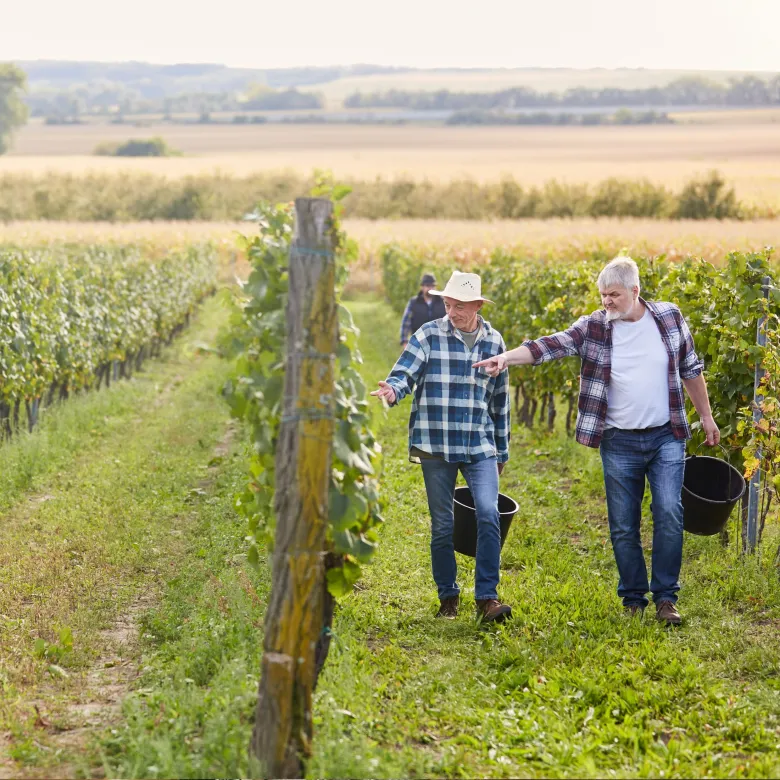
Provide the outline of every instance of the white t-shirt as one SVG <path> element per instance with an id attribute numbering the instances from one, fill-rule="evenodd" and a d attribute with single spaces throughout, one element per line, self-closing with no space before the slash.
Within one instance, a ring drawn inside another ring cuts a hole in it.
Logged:
<path id="1" fill-rule="evenodd" d="M 646 309 L 642 318 L 635 322 L 617 320 L 612 322 L 612 360 L 610 384 L 608 390 L 608 403 L 606 426 L 627 429 L 639 429 L 663 425 L 670 421 L 668 371 L 669 367 L 669 357 L 653 315 Z"/>

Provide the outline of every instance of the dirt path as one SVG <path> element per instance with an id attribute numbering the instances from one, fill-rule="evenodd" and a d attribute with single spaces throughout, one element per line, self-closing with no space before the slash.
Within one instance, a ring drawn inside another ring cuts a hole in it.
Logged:
<path id="1" fill-rule="evenodd" d="M 186 531 L 198 518 L 199 504 L 191 500 L 190 493 L 209 494 L 234 439 L 234 428 L 217 394 L 225 367 L 214 357 L 194 356 L 185 343 L 132 387 L 111 389 L 114 394 L 132 394 L 132 403 L 119 402 L 109 432 L 86 450 L 75 452 L 71 462 L 32 496 L 22 496 L 0 519 L 0 778 L 103 776 L 99 736 L 122 720 L 121 704 L 140 674 L 142 617 L 156 604 L 165 582 L 175 574 L 187 550 Z M 223 314 L 215 306 L 187 338 L 206 340 Z"/>
<path id="2" fill-rule="evenodd" d="M 56 686 L 49 684 L 40 687 L 16 705 L 19 710 L 27 710 L 29 718 L 38 733 L 36 742 L 52 755 L 87 756 L 100 735 L 121 722 L 121 707 L 123 699 L 132 689 L 140 673 L 141 655 L 140 633 L 142 616 L 158 602 L 158 586 L 150 584 L 115 620 L 111 627 L 100 631 L 96 646 L 100 648 L 100 654 L 89 667 L 80 674 L 76 685 L 64 696 Z M 3 757 L 3 753 L 11 748 L 13 740 L 10 734 L 0 734 L 0 780 L 24 777 L 50 777 L 67 778 L 84 776 L 86 769 L 91 777 L 104 777 L 100 766 L 87 766 L 71 761 L 59 762 L 53 775 L 51 766 L 22 768 L 15 762 Z M 222 460 L 227 456 L 235 437 L 236 428 L 230 421 L 222 438 L 214 448 L 205 479 L 199 481 L 196 489 L 205 493 L 213 486 Z M 33 499 L 39 502 L 53 497 L 44 496 Z M 177 549 L 173 554 L 183 554 L 183 549 Z"/>

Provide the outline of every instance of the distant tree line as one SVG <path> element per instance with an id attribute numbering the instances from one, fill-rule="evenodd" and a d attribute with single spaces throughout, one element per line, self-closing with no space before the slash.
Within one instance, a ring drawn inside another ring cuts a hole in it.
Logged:
<path id="1" fill-rule="evenodd" d="M 628 109 L 621 109 L 614 113 L 563 113 L 541 112 L 509 114 L 501 111 L 467 110 L 454 112 L 446 121 L 446 125 L 537 125 L 554 126 L 573 125 L 582 126 L 619 125 L 674 124 L 673 120 L 665 112 L 645 111 L 632 111 Z"/>
<path id="2" fill-rule="evenodd" d="M 33 93 L 45 87 L 62 91 L 79 86 L 99 83 L 113 88 L 123 87 L 136 93 L 139 97 L 154 98 L 201 91 L 214 93 L 241 91 L 250 83 L 263 83 L 272 88 L 286 88 L 316 85 L 343 78 L 407 72 L 411 68 L 364 64 L 333 66 L 311 66 L 269 69 L 235 68 L 213 63 L 187 63 L 164 65 L 141 62 L 80 62 L 49 60 L 36 60 L 17 63 L 27 74 Z"/>
<path id="3" fill-rule="evenodd" d="M 494 92 L 458 92 L 443 90 L 433 92 L 393 90 L 367 93 L 356 92 L 347 98 L 344 105 L 353 108 L 401 108 L 424 111 L 507 110 L 525 108 L 564 108 L 678 106 L 746 106 L 754 107 L 780 105 L 780 74 L 767 80 L 751 75 L 724 84 L 702 78 L 688 77 L 678 79 L 665 86 L 632 89 L 575 87 L 562 92 L 545 92 L 526 87 L 517 87 Z"/>
<path id="4" fill-rule="evenodd" d="M 171 117 L 175 114 L 195 114 L 199 116 L 207 116 L 214 112 L 278 110 L 311 110 L 323 108 L 324 103 L 321 95 L 290 89 L 277 91 L 264 86 L 255 86 L 241 94 L 224 92 L 216 93 L 187 93 L 170 97 L 144 98 L 121 86 L 85 86 L 63 91 L 38 91 L 26 96 L 25 100 L 33 116 L 44 117 L 51 124 L 77 124 L 82 117 L 95 116 L 108 116 L 121 121 L 123 116 L 161 114 L 165 117 Z"/>

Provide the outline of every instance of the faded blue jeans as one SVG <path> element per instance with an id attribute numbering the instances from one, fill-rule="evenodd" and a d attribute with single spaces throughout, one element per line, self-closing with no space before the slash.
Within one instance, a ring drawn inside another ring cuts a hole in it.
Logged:
<path id="1" fill-rule="evenodd" d="M 451 463 L 439 458 L 422 460 L 422 467 L 432 524 L 431 547 L 432 569 L 440 600 L 458 595 L 460 591 L 457 581 L 457 569 L 452 538 L 454 521 L 453 508 L 454 493 L 458 472 L 462 473 L 474 499 L 477 519 L 477 541 L 475 583 L 475 600 L 497 599 L 501 545 L 498 505 L 498 473 L 496 457 L 472 463 Z"/>
<path id="2" fill-rule="evenodd" d="M 646 594 L 649 589 L 656 604 L 668 600 L 675 604 L 680 586 L 679 579 L 682 559 L 683 537 L 683 512 L 681 500 L 685 454 L 685 442 L 674 437 L 668 424 L 646 431 L 636 432 L 613 428 L 605 431 L 600 448 L 603 466 L 611 540 L 620 578 L 617 592 L 624 605 L 644 607 L 649 603 Z M 652 579 L 649 585 L 640 536 L 641 509 L 646 477 L 650 485 L 653 517 Z"/>

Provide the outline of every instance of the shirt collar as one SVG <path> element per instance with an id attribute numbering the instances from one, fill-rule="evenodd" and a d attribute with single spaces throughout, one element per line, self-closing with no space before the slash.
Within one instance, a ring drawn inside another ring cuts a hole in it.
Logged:
<path id="1" fill-rule="evenodd" d="M 456 329 L 446 314 L 445 316 L 437 321 L 441 330 L 450 335 L 454 335 Z M 478 315 L 478 336 L 488 336 L 493 332 L 489 322 L 485 321 L 481 315 Z"/>

